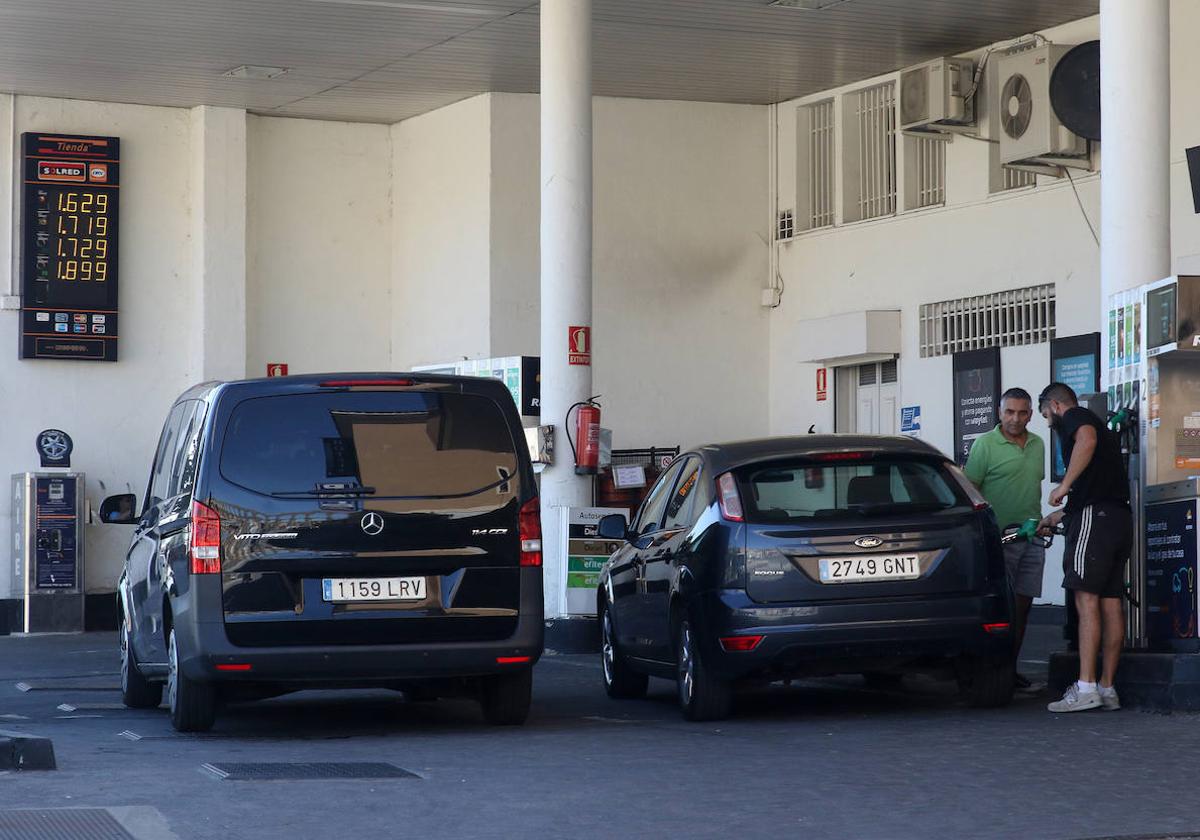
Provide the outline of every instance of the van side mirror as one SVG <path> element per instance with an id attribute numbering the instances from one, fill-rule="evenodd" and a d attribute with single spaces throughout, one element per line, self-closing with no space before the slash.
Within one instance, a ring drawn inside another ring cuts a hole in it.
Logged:
<path id="1" fill-rule="evenodd" d="M 626 517 L 621 514 L 609 514 L 600 518 L 597 529 L 598 536 L 604 539 L 624 541 L 628 539 L 628 527 Z"/>
<path id="2" fill-rule="evenodd" d="M 136 496 L 132 494 L 119 494 L 107 498 L 102 502 L 99 513 L 101 522 L 107 524 L 135 524 L 138 520 L 136 513 Z"/>

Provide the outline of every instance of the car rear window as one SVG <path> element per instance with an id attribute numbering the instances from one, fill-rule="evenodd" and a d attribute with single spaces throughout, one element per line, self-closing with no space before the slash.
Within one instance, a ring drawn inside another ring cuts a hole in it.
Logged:
<path id="1" fill-rule="evenodd" d="M 745 468 L 738 473 L 744 503 L 752 520 L 766 522 L 800 522 L 820 520 L 867 518 L 935 511 L 970 505 L 966 495 L 946 469 L 936 461 L 886 457 L 868 460 L 836 463 L 804 462 L 775 463 Z"/>
<path id="2" fill-rule="evenodd" d="M 371 500 L 440 500 L 438 508 L 465 508 L 500 505 L 519 494 L 519 462 L 513 436 L 502 408 L 492 399 L 479 395 L 411 391 L 407 392 L 344 392 L 280 395 L 245 400 L 235 407 L 225 431 L 219 468 L 225 479 L 254 492 L 292 497 L 324 495 L 342 488 L 365 491 Z"/>

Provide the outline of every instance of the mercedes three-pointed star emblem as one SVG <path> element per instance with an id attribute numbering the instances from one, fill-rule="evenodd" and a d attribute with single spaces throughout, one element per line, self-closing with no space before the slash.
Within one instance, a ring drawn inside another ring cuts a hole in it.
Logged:
<path id="1" fill-rule="evenodd" d="M 367 535 L 374 536 L 382 532 L 384 528 L 384 521 L 382 516 L 375 512 L 368 512 L 362 518 L 360 522 L 361 528 Z"/>

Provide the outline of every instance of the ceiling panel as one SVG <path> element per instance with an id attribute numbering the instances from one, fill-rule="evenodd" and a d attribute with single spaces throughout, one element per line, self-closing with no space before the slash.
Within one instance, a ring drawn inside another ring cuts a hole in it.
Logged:
<path id="1" fill-rule="evenodd" d="M 536 92 L 538 85 L 538 5 L 530 0 L 183 0 L 0 0 L 0 90 L 38 95 L 181 106 L 204 104 L 239 106 L 260 113 L 391 123 L 483 91 Z M 599 95 L 752 103 L 776 102 L 841 85 L 937 56 L 959 52 L 1097 13 L 1098 0 L 850 0 L 824 11 L 808 12 L 769 6 L 767 0 L 594 0 L 594 91 Z M 221 73 L 242 63 L 289 67 L 290 73 L 272 81 L 230 80 Z"/>

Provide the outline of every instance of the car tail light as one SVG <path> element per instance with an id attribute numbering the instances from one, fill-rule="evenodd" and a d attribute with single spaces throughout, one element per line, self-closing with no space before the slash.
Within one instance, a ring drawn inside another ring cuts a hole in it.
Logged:
<path id="1" fill-rule="evenodd" d="M 742 506 L 735 479 L 732 473 L 725 472 L 717 480 L 717 487 L 721 514 L 724 519 L 731 521 L 740 522 L 744 521 L 744 516 Z"/>
<path id="2" fill-rule="evenodd" d="M 210 574 L 221 573 L 220 541 L 221 535 L 220 518 L 216 511 L 198 501 L 193 501 L 192 509 L 190 547 L 191 569 L 192 574 Z"/>
<path id="3" fill-rule="evenodd" d="M 538 567 L 542 566 L 542 548 L 539 498 L 535 496 L 524 504 L 519 513 L 520 561 L 520 566 Z"/>
<path id="4" fill-rule="evenodd" d="M 738 636 L 721 637 L 719 640 L 722 649 L 727 652 L 746 652 L 753 651 L 762 641 L 765 637 L 762 635 L 742 635 Z"/>
<path id="5" fill-rule="evenodd" d="M 1008 633 L 1010 630 L 1010 623 L 1006 622 L 998 622 L 996 623 L 987 623 L 983 624 L 983 628 L 987 633 L 995 635 L 1004 634 Z"/>
<path id="6" fill-rule="evenodd" d="M 507 657 L 497 657 L 496 660 L 497 664 L 523 664 L 531 662 L 532 657 L 528 656 L 509 656 Z"/>
<path id="7" fill-rule="evenodd" d="M 224 664 L 218 664 L 215 666 L 216 670 L 226 672 L 248 672 L 252 670 L 252 665 L 247 663 L 226 663 Z"/>
<path id="8" fill-rule="evenodd" d="M 319 383 L 320 387 L 396 387 L 411 386 L 417 383 L 412 379 L 362 379 L 328 380 Z"/>

